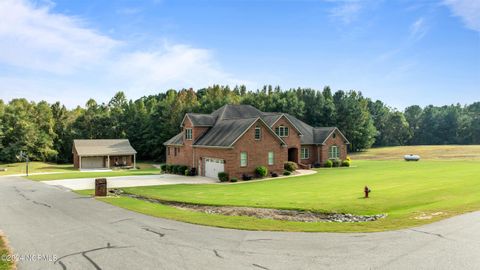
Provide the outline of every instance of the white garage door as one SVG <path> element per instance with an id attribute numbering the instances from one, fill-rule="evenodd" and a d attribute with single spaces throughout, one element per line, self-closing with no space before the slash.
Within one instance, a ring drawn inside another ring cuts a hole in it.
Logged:
<path id="1" fill-rule="evenodd" d="M 224 160 L 220 159 L 206 158 L 205 161 L 205 176 L 208 177 L 218 179 L 218 173 L 220 172 L 224 172 Z"/>
<path id="2" fill-rule="evenodd" d="M 99 168 L 103 168 L 104 166 L 104 157 L 82 157 L 82 160 L 81 165 L 82 169 L 88 169 Z"/>

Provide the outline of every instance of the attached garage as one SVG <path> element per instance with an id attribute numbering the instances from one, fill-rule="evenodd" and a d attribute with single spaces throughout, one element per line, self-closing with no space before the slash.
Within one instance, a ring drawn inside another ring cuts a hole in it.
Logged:
<path id="1" fill-rule="evenodd" d="M 225 162 L 223 159 L 207 158 L 205 158 L 205 176 L 208 177 L 216 179 L 218 179 L 218 173 L 220 172 L 224 172 L 224 168 Z"/>
<path id="2" fill-rule="evenodd" d="M 87 169 L 91 169 L 104 168 L 105 166 L 104 157 L 102 156 L 98 157 L 81 157 L 81 160 L 82 168 Z"/>

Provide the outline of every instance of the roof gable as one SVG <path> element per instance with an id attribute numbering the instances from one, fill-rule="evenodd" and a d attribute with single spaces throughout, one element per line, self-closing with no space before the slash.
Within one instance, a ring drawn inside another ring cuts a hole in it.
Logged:
<path id="1" fill-rule="evenodd" d="M 130 144 L 128 139 L 77 139 L 73 141 L 73 146 L 79 156 L 94 156 L 117 155 L 132 155 L 137 153 L 133 147 Z"/>

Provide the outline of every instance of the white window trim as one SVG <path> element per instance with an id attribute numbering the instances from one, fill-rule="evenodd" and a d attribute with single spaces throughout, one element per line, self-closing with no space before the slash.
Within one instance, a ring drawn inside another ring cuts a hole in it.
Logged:
<path id="1" fill-rule="evenodd" d="M 248 165 L 248 156 L 247 152 L 243 151 L 245 152 L 241 152 L 240 155 L 240 167 L 247 167 Z M 245 164 L 242 163 L 242 154 L 245 154 Z"/>
<path id="2" fill-rule="evenodd" d="M 268 165 L 274 165 L 275 161 L 275 155 L 273 151 L 269 151 L 267 155 L 267 159 L 268 159 L 267 161 Z M 270 163 L 270 153 L 273 156 L 271 156 L 272 158 Z"/>
<path id="3" fill-rule="evenodd" d="M 276 127 L 275 131 L 279 130 L 278 131 L 278 134 L 276 131 L 276 134 L 280 137 L 288 137 L 289 135 L 289 128 L 286 126 L 281 125 L 277 127 Z"/>
<path id="4" fill-rule="evenodd" d="M 309 159 L 310 157 L 310 149 L 306 147 L 302 147 L 301 150 L 301 159 Z"/>
<path id="5" fill-rule="evenodd" d="M 185 129 L 186 135 L 185 133 L 186 140 L 192 140 L 193 136 L 193 132 L 192 128 L 187 128 Z M 189 135 L 191 136 L 188 136 Z"/>
<path id="6" fill-rule="evenodd" d="M 260 127 L 255 127 L 254 135 L 254 139 L 257 140 L 261 140 L 262 136 L 262 132 Z M 257 131 L 258 129 L 259 133 L 259 138 L 256 137 Z"/>
<path id="7" fill-rule="evenodd" d="M 333 146 L 330 146 L 329 151 L 329 159 L 338 159 L 340 156 L 339 147 L 335 145 L 331 145 Z M 333 156 L 333 155 L 335 151 L 335 156 Z M 334 152 L 333 149 L 336 149 Z"/>

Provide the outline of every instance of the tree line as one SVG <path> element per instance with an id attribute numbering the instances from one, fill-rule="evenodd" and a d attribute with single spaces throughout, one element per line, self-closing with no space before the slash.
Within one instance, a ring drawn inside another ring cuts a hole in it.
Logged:
<path id="1" fill-rule="evenodd" d="M 84 107 L 79 107 L 69 110 L 59 102 L 52 104 L 43 101 L 36 103 L 22 98 L 14 99 L 7 103 L 0 100 L 0 162 L 14 162 L 21 149 L 28 153 L 31 160 L 50 161 L 61 163 L 72 162 L 72 139 L 128 138 L 138 153 L 138 158 L 146 160 L 165 160 L 165 148 L 162 144 L 180 131 L 180 125 L 185 112 L 210 113 L 226 104 L 249 104 L 262 111 L 288 113 L 313 126 L 337 126 L 347 137 L 351 143 L 349 151 L 360 151 L 375 146 L 419 145 L 430 144 L 480 144 L 480 102 L 466 105 L 427 106 L 423 108 L 417 105 L 407 107 L 403 112 L 390 107 L 378 100 L 374 101 L 363 96 L 361 92 L 340 90 L 333 93 L 329 87 L 319 90 L 304 88 L 283 90 L 279 87 L 266 86 L 255 91 L 247 90 L 245 86 L 238 86 L 232 89 L 227 86 L 216 85 L 195 91 L 191 89 L 173 90 L 132 100 L 128 100 L 123 92 L 119 92 L 107 103 L 98 104 L 94 99 L 88 100 Z"/>

